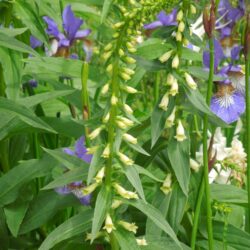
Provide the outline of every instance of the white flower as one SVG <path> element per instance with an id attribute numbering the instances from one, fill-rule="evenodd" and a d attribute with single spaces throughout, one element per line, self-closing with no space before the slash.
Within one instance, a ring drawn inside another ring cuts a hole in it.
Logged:
<path id="1" fill-rule="evenodd" d="M 193 171 L 194 169 L 194 172 L 198 172 L 200 168 L 201 165 L 196 161 L 194 159 L 190 158 L 190 166 Z"/>
<path id="2" fill-rule="evenodd" d="M 168 51 L 165 53 L 159 58 L 160 62 L 164 63 L 164 62 L 168 61 L 168 60 L 171 56 L 173 52 L 173 50 L 169 50 L 171 51 Z"/>
<path id="3" fill-rule="evenodd" d="M 169 90 L 169 94 L 173 96 L 175 96 L 178 92 L 179 88 L 177 80 L 175 78 L 175 80 L 171 86 L 171 89 Z"/>
<path id="4" fill-rule="evenodd" d="M 183 126 L 181 122 L 181 119 L 180 121 L 179 119 L 178 124 L 176 131 L 176 135 L 175 137 L 177 141 L 184 141 L 186 138 L 185 131 Z"/>
<path id="5" fill-rule="evenodd" d="M 108 143 L 104 150 L 102 154 L 102 157 L 105 158 L 109 158 L 110 154 L 110 146 Z"/>
<path id="6" fill-rule="evenodd" d="M 47 56 L 52 56 L 56 54 L 58 49 L 59 41 L 58 43 L 57 39 L 52 39 L 50 43 L 50 48 L 47 52 Z"/>
<path id="7" fill-rule="evenodd" d="M 176 80 L 174 76 L 170 73 L 169 73 L 167 77 L 167 80 L 166 85 L 170 85 L 169 86 L 173 85 L 173 84 Z"/>
<path id="8" fill-rule="evenodd" d="M 105 167 L 102 167 L 98 172 L 95 178 L 94 178 L 96 182 L 97 183 L 101 183 L 105 175 Z"/>
<path id="9" fill-rule="evenodd" d="M 192 76 L 187 73 L 185 73 L 184 75 L 185 77 L 185 81 L 186 79 L 187 84 L 190 88 L 195 90 L 197 88 L 197 84 L 196 83 L 193 79 Z"/>
<path id="10" fill-rule="evenodd" d="M 163 183 L 163 184 L 160 189 L 166 194 L 167 194 L 172 190 L 171 185 L 172 183 L 171 174 L 167 174 L 167 175 Z"/>
<path id="11" fill-rule="evenodd" d="M 123 139 L 132 144 L 137 144 L 137 138 L 136 138 L 129 134 L 128 133 L 124 133 L 122 136 Z"/>
<path id="12" fill-rule="evenodd" d="M 176 54 L 172 61 L 172 68 L 176 68 L 176 70 L 179 66 L 179 58 L 177 54 Z"/>
<path id="13" fill-rule="evenodd" d="M 134 161 L 124 154 L 119 152 L 118 155 L 120 159 L 125 165 L 130 166 L 134 164 Z"/>
<path id="14" fill-rule="evenodd" d="M 172 112 L 168 117 L 166 120 L 165 124 L 165 128 L 170 128 L 174 125 L 175 115 L 175 114 L 176 109 L 175 106 Z"/>
<path id="15" fill-rule="evenodd" d="M 116 229 L 109 214 L 107 214 L 105 222 L 105 226 L 102 228 L 104 229 L 110 234 L 113 230 L 117 230 Z"/>
<path id="16" fill-rule="evenodd" d="M 129 223 L 125 221 L 120 221 L 117 223 L 127 230 L 134 233 L 135 234 L 136 234 L 138 227 L 135 223 Z"/>
<path id="17" fill-rule="evenodd" d="M 167 94 L 166 92 L 164 96 L 163 96 L 159 105 L 159 109 L 160 108 L 166 111 L 168 107 L 169 101 L 169 94 L 167 91 Z"/>
<path id="18" fill-rule="evenodd" d="M 139 246 L 147 246 L 148 245 L 146 239 L 144 238 L 140 238 L 142 239 L 137 238 L 136 241 Z"/>

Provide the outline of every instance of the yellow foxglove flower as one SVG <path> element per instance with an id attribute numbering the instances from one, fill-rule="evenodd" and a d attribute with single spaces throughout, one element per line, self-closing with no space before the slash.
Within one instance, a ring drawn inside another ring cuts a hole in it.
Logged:
<path id="1" fill-rule="evenodd" d="M 118 154 L 119 158 L 125 165 L 130 166 L 134 164 L 134 161 L 124 154 L 119 152 Z"/>
<path id="2" fill-rule="evenodd" d="M 105 221 L 105 226 L 102 228 L 104 229 L 110 234 L 113 230 L 117 230 L 116 229 L 109 214 L 107 214 Z"/>
<path id="3" fill-rule="evenodd" d="M 137 138 L 136 138 L 129 134 L 126 133 L 125 132 L 122 136 L 123 139 L 132 144 L 137 144 Z"/>
<path id="4" fill-rule="evenodd" d="M 176 135 L 175 137 L 177 141 L 183 141 L 188 137 L 186 137 L 184 128 L 181 122 L 181 119 L 180 121 L 179 119 L 178 124 L 176 131 Z"/>
<path id="5" fill-rule="evenodd" d="M 138 227 L 135 223 L 129 223 L 125 221 L 120 221 L 117 223 L 127 230 L 134 233 L 135 234 L 136 234 Z"/>
<path id="6" fill-rule="evenodd" d="M 164 63 L 164 62 L 168 61 L 171 56 L 173 52 L 173 50 L 169 50 L 171 51 L 168 51 L 165 53 L 159 58 L 160 62 Z"/>
<path id="7" fill-rule="evenodd" d="M 177 54 L 176 54 L 172 61 L 172 68 L 173 68 L 177 69 L 179 66 L 179 58 Z"/>
<path id="8" fill-rule="evenodd" d="M 96 182 L 97 183 L 101 183 L 105 175 L 105 167 L 102 167 L 98 172 L 95 178 L 94 178 Z"/>
<path id="9" fill-rule="evenodd" d="M 110 154 L 110 146 L 108 143 L 104 150 L 102 154 L 102 157 L 105 158 L 109 158 Z"/>
<path id="10" fill-rule="evenodd" d="M 187 84 L 190 88 L 195 90 L 197 88 L 197 84 L 196 83 L 193 79 L 192 76 L 187 73 L 185 73 L 184 75 L 185 77 L 185 81 L 186 79 Z"/>
<path id="11" fill-rule="evenodd" d="M 165 93 L 161 100 L 161 102 L 159 104 L 159 108 L 160 108 L 166 111 L 168 107 L 169 101 L 169 93 L 167 93 L 169 92 Z"/>

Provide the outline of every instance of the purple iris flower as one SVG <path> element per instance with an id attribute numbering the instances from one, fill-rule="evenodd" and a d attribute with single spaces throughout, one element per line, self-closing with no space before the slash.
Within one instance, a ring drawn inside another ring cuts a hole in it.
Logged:
<path id="1" fill-rule="evenodd" d="M 28 81 L 28 84 L 31 86 L 29 87 L 35 88 L 39 85 L 38 84 L 37 80 L 33 79 L 32 79 Z"/>
<path id="2" fill-rule="evenodd" d="M 232 84 L 221 84 L 219 83 L 217 92 L 212 98 L 210 107 L 213 113 L 214 113 L 224 121 L 229 124 L 238 120 L 240 116 L 245 110 L 245 102 L 244 95 L 243 95 L 232 86 Z"/>
<path id="3" fill-rule="evenodd" d="M 214 69 L 216 70 L 218 67 L 221 61 L 225 58 L 222 47 L 220 44 L 220 42 L 218 40 L 214 39 L 214 53 L 215 57 L 214 64 Z M 206 68 L 209 68 L 210 66 L 210 56 L 209 51 L 204 51 L 203 56 L 203 63 Z"/>
<path id="4" fill-rule="evenodd" d="M 89 205 L 91 200 L 91 195 L 83 195 L 83 191 L 85 186 L 82 182 L 83 181 L 77 181 L 72 183 L 71 183 L 62 187 L 56 188 L 55 191 L 60 194 L 62 195 L 66 195 L 71 193 L 75 196 L 80 200 L 81 204 L 85 205 Z"/>
<path id="5" fill-rule="evenodd" d="M 42 46 L 43 43 L 35 37 L 31 35 L 30 38 L 30 44 L 33 49 L 37 48 L 38 47 Z"/>
<path id="6" fill-rule="evenodd" d="M 85 140 L 84 136 L 82 136 L 76 141 L 75 145 L 75 149 L 73 152 L 72 150 L 68 148 L 64 148 L 64 152 L 69 155 L 76 156 L 81 159 L 88 163 L 90 163 L 92 159 L 92 155 L 88 154 L 87 155 L 87 150 L 85 146 Z"/>
<path id="7" fill-rule="evenodd" d="M 177 10 L 176 9 L 172 9 L 174 10 L 169 14 L 168 13 L 167 15 L 165 11 L 161 11 L 157 16 L 157 18 L 158 20 L 148 24 L 144 25 L 144 28 L 147 30 L 154 29 L 163 26 L 173 26 L 177 25 L 176 18 L 177 14 Z"/>
<path id="8" fill-rule="evenodd" d="M 82 182 L 83 181 L 76 181 L 78 182 L 73 182 L 69 184 L 62 187 L 56 188 L 55 191 L 60 194 L 64 195 L 72 193 L 78 198 L 83 205 L 90 205 L 91 195 L 83 195 L 83 191 L 85 186 Z M 82 136 L 76 141 L 75 145 L 75 149 L 74 151 L 70 150 L 72 149 L 66 148 L 63 150 L 66 154 L 78 157 L 79 158 L 88 163 L 90 163 L 92 159 L 92 155 L 88 154 L 87 155 L 87 150 L 85 146 L 85 140 L 84 136 Z"/>
<path id="9" fill-rule="evenodd" d="M 59 48 L 62 47 L 68 47 L 72 45 L 75 40 L 84 38 L 88 36 L 91 32 L 91 30 L 89 29 L 79 30 L 82 24 L 83 24 L 83 20 L 74 16 L 74 14 L 71 9 L 71 8 L 70 4 L 64 8 L 62 16 L 63 22 L 64 33 L 60 32 L 56 23 L 53 19 L 47 16 L 42 17 L 47 24 L 47 31 L 46 29 L 47 34 L 54 38 L 58 39 L 59 45 L 58 43 Z"/>

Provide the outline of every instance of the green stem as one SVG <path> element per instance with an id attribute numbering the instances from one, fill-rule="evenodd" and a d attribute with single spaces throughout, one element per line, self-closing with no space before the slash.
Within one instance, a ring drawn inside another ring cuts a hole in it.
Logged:
<path id="1" fill-rule="evenodd" d="M 155 105 L 158 101 L 159 97 L 159 92 L 160 86 L 161 76 L 160 72 L 157 72 L 156 77 L 156 79 L 154 87 L 154 103 Z"/>
<path id="2" fill-rule="evenodd" d="M 88 120 L 90 116 L 90 109 L 89 98 L 88 94 L 87 83 L 89 72 L 89 64 L 86 62 L 84 62 L 82 67 L 81 78 L 82 88 L 81 92 L 82 104 L 82 115 L 84 120 Z M 85 136 L 86 146 L 89 147 L 90 145 L 90 141 L 88 136 L 89 132 L 85 124 L 84 128 L 85 132 Z"/>
<path id="3" fill-rule="evenodd" d="M 247 54 L 245 61 L 245 88 L 246 110 L 246 144 L 247 164 L 247 181 L 248 201 L 248 214 L 247 219 L 248 217 L 248 223 L 245 223 L 248 225 L 247 230 L 249 233 L 250 231 L 250 92 L 249 73 L 250 68 L 249 70 L 250 64 L 249 57 Z"/>
<path id="4" fill-rule="evenodd" d="M 203 129 L 203 157 L 204 173 L 202 183 L 199 192 L 196 207 L 194 218 L 194 222 L 192 235 L 191 244 L 193 250 L 195 249 L 197 232 L 200 212 L 203 194 L 204 194 L 204 188 L 205 190 L 206 197 L 207 219 L 207 226 L 208 236 L 209 250 L 213 250 L 213 235 L 212 218 L 212 214 L 210 194 L 210 188 L 208 174 L 209 176 L 208 155 L 208 147 L 207 143 L 208 139 L 208 116 L 206 115 L 204 116 Z M 210 67 L 208 85 L 206 101 L 208 105 L 209 106 L 210 106 L 210 102 L 212 95 L 213 82 L 214 70 L 214 45 L 213 38 L 209 38 L 210 58 Z"/>

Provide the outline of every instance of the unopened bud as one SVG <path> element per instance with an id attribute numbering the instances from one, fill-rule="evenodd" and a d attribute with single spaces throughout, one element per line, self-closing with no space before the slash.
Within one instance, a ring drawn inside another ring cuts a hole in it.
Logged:
<path id="1" fill-rule="evenodd" d="M 174 124 L 175 116 L 175 112 L 176 108 L 174 108 L 172 112 L 166 120 L 165 124 L 165 128 L 171 128 Z"/>
<path id="2" fill-rule="evenodd" d="M 173 96 L 174 96 L 178 93 L 178 89 L 179 89 L 177 80 L 175 79 L 174 83 L 171 85 L 171 89 L 169 90 L 169 94 Z"/>
<path id="3" fill-rule="evenodd" d="M 181 122 L 181 119 L 180 121 L 179 119 L 178 124 L 176 131 L 176 137 L 175 135 L 176 140 L 182 142 L 180 141 L 184 141 L 187 137 L 186 137 L 184 128 Z"/>
<path id="4" fill-rule="evenodd" d="M 162 63 L 163 63 L 167 61 L 168 61 L 168 60 L 171 56 L 173 52 L 173 50 L 171 50 L 167 52 L 162 55 L 159 59 Z"/>
<path id="5" fill-rule="evenodd" d="M 177 54 L 176 54 L 174 58 L 173 59 L 172 64 L 172 68 L 173 68 L 177 69 L 179 66 L 179 58 Z"/>
<path id="6" fill-rule="evenodd" d="M 190 8 L 191 14 L 196 14 L 197 11 L 195 6 L 192 4 L 191 3 Z"/>
<path id="7" fill-rule="evenodd" d="M 126 81 L 130 80 L 131 78 L 132 77 L 128 74 L 123 72 L 120 73 L 121 78 L 125 80 Z"/>
<path id="8" fill-rule="evenodd" d="M 178 26 L 178 31 L 182 33 L 184 31 L 185 27 L 185 25 L 183 21 L 181 21 Z"/>
<path id="9" fill-rule="evenodd" d="M 124 59 L 127 63 L 132 64 L 136 63 L 136 60 L 134 58 L 130 57 L 125 57 Z"/>
<path id="10" fill-rule="evenodd" d="M 126 113 L 129 114 L 133 114 L 133 110 L 132 109 L 129 105 L 125 104 L 123 106 Z"/>
<path id="11" fill-rule="evenodd" d="M 124 133 L 122 137 L 123 139 L 132 144 L 137 144 L 137 138 L 136 138 L 129 134 L 125 133 Z"/>
<path id="12" fill-rule="evenodd" d="M 109 158 L 110 154 L 110 146 L 108 143 L 104 150 L 102 154 L 102 157 L 105 158 Z"/>
<path id="13" fill-rule="evenodd" d="M 108 112 L 103 119 L 103 123 L 107 123 L 108 122 L 110 117 L 110 113 Z"/>
<path id="14" fill-rule="evenodd" d="M 182 41 L 182 33 L 178 31 L 176 33 L 176 41 Z"/>
<path id="15" fill-rule="evenodd" d="M 124 89 L 127 93 L 134 94 L 138 92 L 137 89 L 134 88 L 130 86 L 125 86 Z"/>
<path id="16" fill-rule="evenodd" d="M 160 105 L 159 103 L 159 108 L 160 108 L 166 111 L 168 107 L 169 101 L 169 93 L 167 93 L 169 92 L 165 93 L 161 100 Z"/>
<path id="17" fill-rule="evenodd" d="M 112 95 L 111 99 L 111 103 L 112 105 L 116 105 L 118 102 L 118 98 L 114 95 Z"/>
<path id="18" fill-rule="evenodd" d="M 197 84 L 196 83 L 193 79 L 192 76 L 187 73 L 183 74 L 185 75 L 185 79 L 189 87 L 194 90 L 197 88 Z"/>
<path id="19" fill-rule="evenodd" d="M 99 170 L 95 178 L 94 178 L 96 182 L 97 183 L 101 183 L 104 177 L 105 173 L 105 167 L 102 167 L 101 170 Z"/>
<path id="20" fill-rule="evenodd" d="M 92 140 L 94 139 L 99 135 L 103 128 L 102 127 L 98 127 L 100 128 L 97 128 L 89 134 L 89 139 Z"/>
<path id="21" fill-rule="evenodd" d="M 107 93 L 109 89 L 109 83 L 107 83 L 102 87 L 101 92 L 102 95 L 108 94 Z"/>
<path id="22" fill-rule="evenodd" d="M 183 16 L 183 11 L 181 10 L 177 13 L 176 20 L 180 22 L 181 20 L 182 22 Z"/>
<path id="23" fill-rule="evenodd" d="M 171 86 L 175 81 L 176 80 L 174 76 L 170 73 L 169 73 L 167 77 L 167 80 L 166 85 Z"/>
<path id="24" fill-rule="evenodd" d="M 109 64 L 106 69 L 107 72 L 110 73 L 111 73 L 113 69 L 113 65 L 111 64 Z"/>

